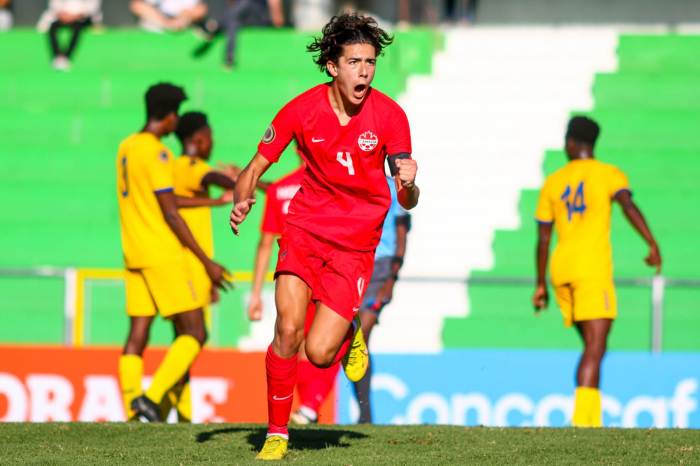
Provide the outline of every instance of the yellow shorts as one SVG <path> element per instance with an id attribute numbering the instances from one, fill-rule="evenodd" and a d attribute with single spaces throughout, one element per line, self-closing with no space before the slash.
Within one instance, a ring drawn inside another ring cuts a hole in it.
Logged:
<path id="1" fill-rule="evenodd" d="M 617 307 L 615 289 L 612 281 L 601 281 L 591 280 L 559 285 L 554 287 L 557 302 L 563 315 L 565 326 L 571 326 L 574 322 L 601 319 L 615 319 L 617 315 Z"/>
<path id="2" fill-rule="evenodd" d="M 155 316 L 157 311 L 163 317 L 171 317 L 172 315 L 201 308 L 208 303 L 208 297 L 197 292 L 194 283 L 193 275 L 184 257 L 183 260 L 169 264 L 139 269 L 127 269 L 125 276 L 126 302 L 127 315 L 132 317 L 147 316 Z"/>
<path id="3" fill-rule="evenodd" d="M 201 262 L 190 250 L 185 250 L 185 259 L 187 267 L 191 273 L 192 281 L 196 293 L 198 297 L 202 297 L 207 305 L 210 304 L 212 283 L 207 274 L 203 264 Z"/>

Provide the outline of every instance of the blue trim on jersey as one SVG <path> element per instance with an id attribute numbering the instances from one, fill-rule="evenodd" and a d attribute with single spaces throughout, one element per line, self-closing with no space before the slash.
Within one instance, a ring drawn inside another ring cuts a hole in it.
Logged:
<path id="1" fill-rule="evenodd" d="M 165 188 L 159 189 L 154 191 L 155 194 L 165 193 L 174 191 L 174 188 L 172 187 L 167 187 L 169 188 Z"/>

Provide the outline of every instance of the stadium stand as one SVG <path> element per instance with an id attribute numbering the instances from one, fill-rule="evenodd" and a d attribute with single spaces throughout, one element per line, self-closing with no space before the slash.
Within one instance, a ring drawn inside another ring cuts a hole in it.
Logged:
<path id="1" fill-rule="evenodd" d="M 492 240 L 495 229 L 517 228 L 520 222 L 517 206 L 521 188 L 536 188 L 542 179 L 540 167 L 545 149 L 557 145 L 561 139 L 561 127 L 571 108 L 592 106 L 590 91 L 595 71 L 614 69 L 616 31 L 567 28 L 517 28 L 485 27 L 473 29 L 456 29 L 446 34 L 444 51 L 436 56 L 432 76 L 413 78 L 401 101 L 410 118 L 414 140 L 414 151 L 420 162 L 421 203 L 414 213 L 414 228 L 410 236 L 407 258 L 402 274 L 424 278 L 443 277 L 453 281 L 415 283 L 399 282 L 394 302 L 376 333 L 375 348 L 390 351 L 439 351 L 443 346 L 443 322 L 446 316 L 464 316 L 468 309 L 467 292 L 462 282 L 471 270 L 492 267 Z M 488 318 L 488 335 L 494 331 L 492 316 Z M 405 326 L 407 317 L 421 326 Z M 463 324 L 471 328 L 473 319 L 467 318 Z M 459 338 L 460 346 L 471 340 Z M 533 257 L 528 249 L 525 260 Z"/>
<path id="2" fill-rule="evenodd" d="M 88 33 L 76 54 L 72 72 L 59 74 L 48 66 L 45 38 L 33 31 L 20 29 L 4 34 L 0 46 L 0 53 L 5 58 L 0 65 L 0 125 L 3 129 L 0 144 L 3 160 L 0 193 L 6 199 L 0 224 L 3 234 L 0 268 L 46 267 L 121 268 L 117 206 L 115 200 L 115 151 L 121 139 L 140 128 L 144 120 L 142 100 L 146 87 L 156 81 L 169 81 L 183 85 L 190 97 L 183 109 L 204 109 L 210 116 L 215 135 L 214 160 L 244 164 L 252 154 L 262 133 L 280 106 L 300 92 L 324 79 L 304 50 L 311 36 L 289 30 L 247 30 L 241 34 L 238 68 L 232 74 L 220 70 L 221 42 L 205 58 L 195 61 L 190 55 L 199 42 L 190 33 L 159 35 L 130 30 L 112 30 Z M 61 343 L 64 339 L 63 321 L 64 287 L 61 279 L 46 277 L 24 278 L 0 278 L 0 289 L 5 297 L 0 342 Z M 433 31 L 417 29 L 398 33 L 396 44 L 388 49 L 375 79 L 376 87 L 394 97 L 404 90 L 408 73 L 430 73 L 433 49 L 439 45 L 439 37 Z M 85 287 L 86 317 L 84 342 L 91 344 L 121 344 L 128 324 L 123 313 L 123 288 L 113 282 L 94 281 Z M 252 267 L 261 209 L 254 210 L 239 239 L 231 239 L 226 209 L 220 209 L 214 219 L 217 259 L 233 269 L 248 270 Z M 243 284 L 223 299 L 215 318 L 216 325 L 210 340 L 215 346 L 235 346 L 251 327 L 242 310 L 247 285 Z M 273 180 L 290 170 L 295 158 L 287 156 L 266 175 Z M 154 328 L 153 341 L 164 344 L 172 338 L 170 327 L 160 324 Z M 165 142 L 176 152 L 180 150 L 173 136 Z"/>
<path id="3" fill-rule="evenodd" d="M 698 36 L 664 35 L 648 36 L 622 35 L 617 46 L 618 65 L 616 71 L 597 74 L 592 88 L 594 105 L 590 114 L 601 122 L 603 130 L 597 152 L 602 160 L 618 165 L 628 174 L 635 196 L 648 218 L 659 239 L 664 257 L 664 274 L 670 278 L 697 279 L 697 250 L 693 243 L 700 230 L 700 224 L 694 214 L 700 201 L 697 184 L 700 168 L 696 155 L 700 147 L 695 134 L 699 124 L 700 93 L 696 84 L 700 70 L 696 56 L 700 40 Z M 445 347 L 578 348 L 580 344 L 574 332 L 561 330 L 560 316 L 555 306 L 538 320 L 533 319 L 529 303 L 531 286 L 498 287 L 482 285 L 469 288 L 470 316 L 447 319 L 443 334 Z M 537 196 L 536 186 L 527 186 L 518 201 L 519 225 L 516 229 L 499 228 L 493 241 L 494 265 L 477 267 L 471 277 L 532 277 L 536 225 L 532 219 Z M 648 350 L 650 338 L 650 288 L 618 287 L 620 315 L 611 335 L 610 345 L 613 349 Z M 666 293 L 664 328 L 664 350 L 698 350 L 698 344 L 692 310 L 700 295 L 700 290 L 667 288 Z M 642 262 L 646 249 L 616 208 L 613 220 L 613 242 L 616 276 L 624 278 L 650 277 L 651 273 Z M 544 173 L 549 174 L 565 163 L 565 156 L 558 150 L 548 150 L 544 155 Z M 569 108 L 573 112 L 588 109 L 579 104 Z M 564 117 L 556 128 L 561 139 Z M 560 147 L 561 141 L 548 142 L 550 148 Z M 526 154 L 522 153 L 512 154 L 513 159 Z"/>

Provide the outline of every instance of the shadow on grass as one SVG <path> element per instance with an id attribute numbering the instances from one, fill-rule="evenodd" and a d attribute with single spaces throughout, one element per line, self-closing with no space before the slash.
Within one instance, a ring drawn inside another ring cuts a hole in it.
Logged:
<path id="1" fill-rule="evenodd" d="M 338 447 L 345 448 L 352 445 L 345 440 L 354 439 L 363 439 L 368 437 L 365 433 L 347 430 L 317 428 L 315 429 L 290 429 L 290 448 L 297 450 L 315 450 L 324 449 L 328 447 Z M 212 440 L 215 436 L 248 432 L 247 439 L 249 444 L 257 450 L 262 447 L 265 439 L 266 432 L 265 428 L 231 427 L 227 428 L 217 429 L 199 433 L 196 437 L 196 442 L 203 443 Z"/>

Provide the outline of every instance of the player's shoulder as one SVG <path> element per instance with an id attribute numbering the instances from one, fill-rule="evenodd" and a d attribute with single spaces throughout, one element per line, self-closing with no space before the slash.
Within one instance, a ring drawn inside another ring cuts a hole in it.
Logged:
<path id="1" fill-rule="evenodd" d="M 386 110 L 393 111 L 398 113 L 405 114 L 403 109 L 398 102 L 397 103 L 394 99 L 373 87 L 371 88 L 370 98 L 373 99 L 375 105 L 377 105 Z"/>
<path id="2" fill-rule="evenodd" d="M 204 160 L 197 157 L 193 157 L 183 154 L 175 158 L 175 165 L 180 168 L 184 169 L 199 170 L 207 169 L 211 169 L 210 165 Z"/>
<path id="3" fill-rule="evenodd" d="M 123 139 L 121 141 L 119 144 L 120 150 L 126 150 L 135 145 L 139 143 L 140 137 L 142 133 L 138 132 L 140 133 L 133 133 L 129 135 Z"/>
<path id="4" fill-rule="evenodd" d="M 566 178 L 571 168 L 569 163 L 559 168 L 545 177 L 545 180 L 543 186 L 545 189 L 553 185 Z"/>
<path id="5" fill-rule="evenodd" d="M 135 133 L 129 136 L 122 142 L 121 146 L 131 152 L 161 152 L 165 151 L 169 155 L 170 152 L 164 144 L 156 137 L 153 134 L 145 132 L 138 132 L 140 133 Z"/>
<path id="6" fill-rule="evenodd" d="M 291 99 L 285 106 L 288 108 L 307 108 L 311 106 L 317 105 L 325 99 L 328 91 L 328 85 L 324 83 L 312 87 Z"/>
<path id="7" fill-rule="evenodd" d="M 623 173 L 623 172 L 620 168 L 613 164 L 595 159 L 596 160 L 594 160 L 599 170 L 603 171 L 607 173 L 615 174 L 619 173 Z"/>
<path id="8" fill-rule="evenodd" d="M 174 161 L 175 167 L 182 170 L 186 169 L 192 166 L 193 165 L 192 160 L 189 156 L 183 154 L 175 158 Z"/>

